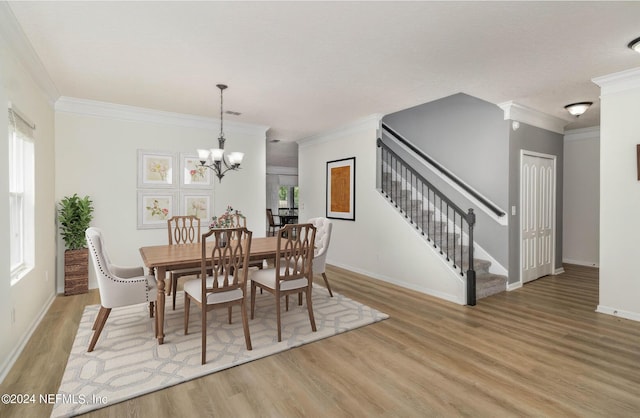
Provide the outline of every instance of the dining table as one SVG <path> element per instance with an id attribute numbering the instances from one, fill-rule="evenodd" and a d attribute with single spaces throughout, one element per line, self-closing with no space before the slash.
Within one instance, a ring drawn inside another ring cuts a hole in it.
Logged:
<path id="1" fill-rule="evenodd" d="M 282 226 L 283 225 L 290 224 L 297 224 L 298 222 L 298 214 L 297 210 L 287 209 L 280 209 L 278 215 L 281 221 Z"/>
<path id="2" fill-rule="evenodd" d="M 139 249 L 142 258 L 145 265 L 149 270 L 149 274 L 155 274 L 158 287 L 156 305 L 156 337 L 160 345 L 164 343 L 165 285 L 165 281 L 168 271 L 185 268 L 196 267 L 201 266 L 202 254 L 202 247 L 201 243 L 188 244 L 145 246 Z M 278 237 L 257 237 L 251 239 L 250 256 L 250 260 L 263 259 L 272 259 L 276 258 Z"/>

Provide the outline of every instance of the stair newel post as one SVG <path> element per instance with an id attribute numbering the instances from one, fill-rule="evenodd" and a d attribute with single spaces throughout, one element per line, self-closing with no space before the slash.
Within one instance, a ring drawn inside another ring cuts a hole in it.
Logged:
<path id="1" fill-rule="evenodd" d="M 469 255 L 467 275 L 467 305 L 472 306 L 476 306 L 476 280 L 474 266 L 474 257 L 473 253 L 474 249 L 474 244 L 473 231 L 475 223 L 475 212 L 470 207 L 466 217 L 469 228 L 468 237 L 468 255 Z"/>

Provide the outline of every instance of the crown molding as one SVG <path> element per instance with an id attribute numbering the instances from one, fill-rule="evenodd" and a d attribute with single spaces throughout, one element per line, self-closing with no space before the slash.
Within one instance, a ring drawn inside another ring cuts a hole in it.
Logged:
<path id="1" fill-rule="evenodd" d="M 90 116 L 151 123 L 207 129 L 220 129 L 220 119 L 157 110 L 132 106 L 62 96 L 55 104 L 55 112 L 69 113 Z M 267 126 L 225 121 L 225 131 L 230 132 L 266 136 L 266 131 L 270 128 Z"/>
<path id="2" fill-rule="evenodd" d="M 633 89 L 640 88 L 640 68 L 636 68 L 627 70 L 599 77 L 593 78 L 591 81 L 601 87 L 601 97 L 607 95 L 625 91 Z"/>
<path id="3" fill-rule="evenodd" d="M 579 140 L 600 139 L 600 126 L 596 127 L 593 127 L 569 130 L 565 132 L 564 141 L 575 141 Z"/>
<path id="4" fill-rule="evenodd" d="M 338 135 L 336 134 L 344 135 L 365 130 L 375 129 L 376 131 L 380 131 L 380 121 L 384 115 L 376 113 L 354 121 L 350 123 L 313 136 L 307 137 L 297 141 L 300 147 L 304 147 L 313 143 L 319 143 L 333 140 L 333 136 Z M 379 132 L 378 134 L 375 136 L 379 136 Z"/>
<path id="5" fill-rule="evenodd" d="M 288 175 L 297 176 L 298 174 L 298 169 L 297 167 L 293 167 L 275 166 L 268 165 L 266 169 L 266 174 L 269 175 Z"/>
<path id="6" fill-rule="evenodd" d="M 58 90 L 22 29 L 8 3 L 4 1 L 0 3 L 0 42 L 4 42 L 7 48 L 11 50 L 20 64 L 32 78 L 44 94 L 47 100 L 52 107 L 60 95 Z"/>
<path id="7" fill-rule="evenodd" d="M 501 103 L 496 105 L 504 111 L 504 120 L 513 120 L 521 122 L 543 129 L 562 134 L 564 133 L 564 128 L 569 122 L 569 121 L 549 115 L 531 108 L 516 103 L 512 101 L 511 101 Z"/>

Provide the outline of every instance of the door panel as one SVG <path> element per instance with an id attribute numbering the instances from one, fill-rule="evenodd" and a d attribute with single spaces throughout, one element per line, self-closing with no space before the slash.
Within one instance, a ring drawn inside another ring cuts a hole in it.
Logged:
<path id="1" fill-rule="evenodd" d="M 554 222 L 555 176 L 554 159 L 524 154 L 522 159 L 521 176 L 521 214 L 522 220 L 521 241 L 521 253 L 522 281 L 526 282 L 553 273 L 553 246 L 554 234 L 553 228 Z"/>

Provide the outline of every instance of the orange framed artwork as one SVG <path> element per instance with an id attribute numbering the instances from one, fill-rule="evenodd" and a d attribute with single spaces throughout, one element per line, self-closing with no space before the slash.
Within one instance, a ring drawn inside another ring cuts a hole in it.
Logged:
<path id="1" fill-rule="evenodd" d="M 326 183 L 326 217 L 334 219 L 355 220 L 355 157 L 345 159 L 335 160 L 327 162 Z"/>

